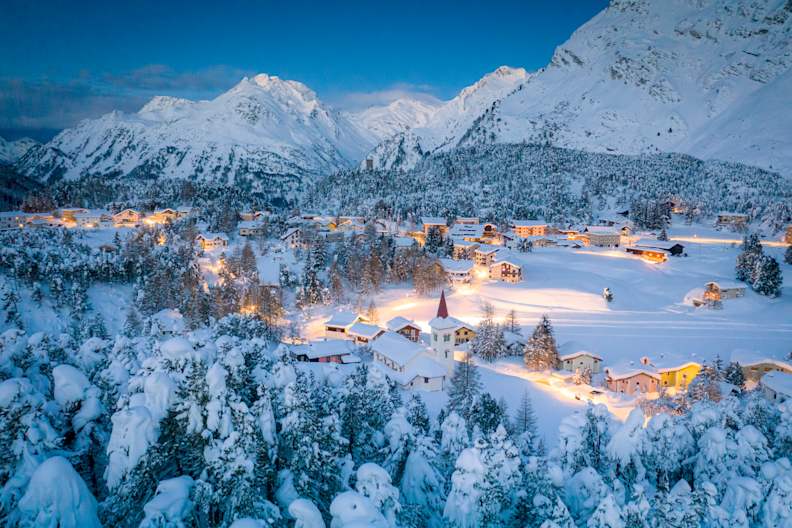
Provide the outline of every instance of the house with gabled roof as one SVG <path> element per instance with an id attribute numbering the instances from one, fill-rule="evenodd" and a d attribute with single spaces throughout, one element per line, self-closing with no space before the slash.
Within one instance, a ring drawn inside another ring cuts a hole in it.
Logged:
<path id="1" fill-rule="evenodd" d="M 430 229 L 435 228 L 439 231 L 442 236 L 444 236 L 448 233 L 447 219 L 442 217 L 422 217 L 421 221 L 423 228 L 423 232 L 425 236 L 428 236 Z"/>
<path id="2" fill-rule="evenodd" d="M 491 279 L 512 283 L 516 283 L 522 281 L 522 265 L 511 252 L 503 250 L 499 252 L 495 255 L 494 260 L 489 266 L 489 275 Z"/>
<path id="3" fill-rule="evenodd" d="M 353 347 L 349 341 L 341 340 L 320 340 L 302 344 L 298 344 L 290 346 L 289 350 L 292 356 L 299 361 L 325 363 L 347 364 L 360 362 L 360 358 L 353 353 Z"/>
<path id="4" fill-rule="evenodd" d="M 397 333 L 388 331 L 384 333 L 371 343 L 371 348 L 375 366 L 405 389 L 432 391 L 438 391 L 443 389 L 449 375 L 445 366 L 434 357 L 432 352 L 424 346 L 414 342 Z"/>
<path id="5" fill-rule="evenodd" d="M 205 250 L 209 250 L 227 247 L 228 243 L 228 237 L 221 233 L 201 233 L 196 236 L 196 242 Z"/>
<path id="6" fill-rule="evenodd" d="M 348 331 L 351 326 L 362 319 L 355 313 L 347 311 L 337 311 L 324 323 L 325 337 L 331 339 L 349 339 Z"/>
<path id="7" fill-rule="evenodd" d="M 411 320 L 401 316 L 396 316 L 387 322 L 386 325 L 388 331 L 399 333 L 408 339 L 414 342 L 420 341 L 421 330 L 419 326 Z"/>
<path id="8" fill-rule="evenodd" d="M 364 345 L 369 343 L 375 339 L 385 331 L 378 326 L 373 324 L 363 322 L 358 320 L 347 329 L 346 333 L 355 345 Z"/>
<path id="9" fill-rule="evenodd" d="M 513 220 L 510 227 L 513 233 L 520 238 L 525 238 L 531 236 L 546 236 L 548 229 L 548 223 L 536 220 Z"/>

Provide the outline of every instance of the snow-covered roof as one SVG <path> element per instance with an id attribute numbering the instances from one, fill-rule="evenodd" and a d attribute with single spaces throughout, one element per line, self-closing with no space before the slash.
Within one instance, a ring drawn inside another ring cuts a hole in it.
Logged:
<path id="1" fill-rule="evenodd" d="M 348 334 L 364 338 L 372 339 L 378 335 L 383 331 L 379 326 L 358 321 L 351 325 L 347 330 Z"/>
<path id="2" fill-rule="evenodd" d="M 471 247 L 478 247 L 479 243 L 465 240 L 462 238 L 452 236 L 452 241 L 454 246 L 470 248 Z"/>
<path id="3" fill-rule="evenodd" d="M 786 361 L 769 357 L 757 351 L 742 349 L 736 349 L 731 352 L 730 361 L 738 362 L 742 367 L 749 367 L 757 365 L 773 365 L 780 369 L 792 373 L 792 364 Z"/>
<path id="4" fill-rule="evenodd" d="M 635 245 L 636 248 L 643 249 L 659 249 L 663 250 L 668 251 L 676 246 L 685 247 L 680 244 L 675 242 L 645 240 L 647 241 L 641 241 L 641 243 Z"/>
<path id="5" fill-rule="evenodd" d="M 345 311 L 340 311 L 335 313 L 325 322 L 325 326 L 346 327 L 351 325 L 358 321 L 359 317 L 358 315 L 351 312 Z"/>
<path id="6" fill-rule="evenodd" d="M 23 217 L 27 214 L 21 211 L 0 211 L 0 218 L 14 218 Z"/>
<path id="7" fill-rule="evenodd" d="M 638 375 L 643 374 L 659 380 L 660 378 L 659 374 L 654 369 L 648 368 L 642 368 L 630 367 L 626 368 L 612 367 L 608 367 L 606 371 L 609 378 L 613 380 L 618 380 L 631 378 Z"/>
<path id="8" fill-rule="evenodd" d="M 725 211 L 721 211 L 717 213 L 716 212 L 717 216 L 726 216 L 743 217 L 747 218 L 750 215 L 743 213 Z"/>
<path id="9" fill-rule="evenodd" d="M 454 317 L 448 317 L 444 318 L 436 317 L 429 321 L 430 327 L 437 330 L 450 329 L 457 330 L 461 328 L 467 328 L 473 330 L 475 330 L 474 326 L 468 324 Z"/>
<path id="10" fill-rule="evenodd" d="M 412 247 L 415 243 L 415 239 L 408 237 L 398 236 L 393 238 L 393 242 L 396 247 Z"/>
<path id="11" fill-rule="evenodd" d="M 387 329 L 393 332 L 397 332 L 402 329 L 408 326 L 419 328 L 414 322 L 404 317 L 400 316 L 396 316 L 390 320 L 386 323 Z"/>
<path id="12" fill-rule="evenodd" d="M 283 240 L 289 237 L 295 233 L 301 232 L 299 227 L 293 227 L 286 230 L 283 235 L 280 236 L 281 240 Z"/>
<path id="13" fill-rule="evenodd" d="M 602 357 L 586 350 L 578 350 L 578 351 L 566 354 L 560 356 L 561 361 L 571 360 L 581 356 L 586 356 L 591 357 L 597 360 L 602 361 Z"/>
<path id="14" fill-rule="evenodd" d="M 448 273 L 469 273 L 473 269 L 474 265 L 473 261 L 465 260 L 455 260 L 447 258 L 441 258 L 440 263 L 444 270 Z"/>
<path id="15" fill-rule="evenodd" d="M 246 220 L 244 221 L 240 221 L 238 224 L 238 228 L 243 229 L 243 228 L 250 229 L 254 229 L 261 228 L 263 224 L 259 221 L 255 220 Z"/>
<path id="16" fill-rule="evenodd" d="M 425 348 L 418 344 L 395 332 L 389 331 L 384 333 L 371 342 L 371 350 L 389 359 L 399 365 L 404 366 L 418 355 L 424 352 Z"/>
<path id="17" fill-rule="evenodd" d="M 215 240 L 219 239 L 227 241 L 228 237 L 224 234 L 220 233 L 208 232 L 203 233 L 199 233 L 196 238 L 200 238 L 206 240 Z"/>
<path id="18" fill-rule="evenodd" d="M 487 254 L 495 253 L 501 250 L 503 248 L 499 247 L 485 246 L 480 246 L 480 247 L 476 249 L 476 253 Z"/>
<path id="19" fill-rule="evenodd" d="M 717 286 L 722 290 L 727 289 L 744 289 L 747 287 L 744 283 L 732 281 L 711 281 L 706 283 L 706 285 L 713 284 Z"/>
<path id="20" fill-rule="evenodd" d="M 507 263 L 520 268 L 522 267 L 522 263 L 520 261 L 514 253 L 508 250 L 502 250 L 497 253 L 494 258 L 493 265 Z"/>
<path id="21" fill-rule="evenodd" d="M 421 220 L 422 224 L 427 225 L 439 225 L 446 226 L 447 222 L 445 218 L 441 217 L 422 217 Z"/>
<path id="22" fill-rule="evenodd" d="M 478 224 L 480 220 L 478 217 L 457 217 L 455 220 L 455 224 Z"/>
<path id="23" fill-rule="evenodd" d="M 782 394 L 787 397 L 792 398 L 792 374 L 774 371 L 775 372 L 768 372 L 761 378 L 760 383 L 764 386 L 779 394 Z"/>
<path id="24" fill-rule="evenodd" d="M 529 227 L 544 226 L 548 225 L 547 222 L 540 221 L 536 220 L 512 220 L 512 226 L 517 227 Z"/>
<path id="25" fill-rule="evenodd" d="M 312 342 L 305 344 L 292 345 L 291 349 L 292 355 L 304 355 L 310 359 L 317 359 L 334 356 L 344 356 L 352 353 L 352 344 L 346 340 L 331 339 L 327 340 L 312 341 Z"/>
<path id="26" fill-rule="evenodd" d="M 613 236 L 619 235 L 619 230 L 616 228 L 608 226 L 586 226 L 585 231 L 592 234 L 603 235 L 615 235 Z"/>
<path id="27" fill-rule="evenodd" d="M 482 238 L 484 231 L 484 226 L 479 224 L 454 224 L 450 230 L 450 235 L 454 237 Z"/>
<path id="28" fill-rule="evenodd" d="M 655 365 L 658 373 L 665 373 L 678 371 L 690 367 L 696 367 L 701 368 L 701 364 L 697 362 L 690 361 L 682 363 L 679 363 L 661 360 L 659 364 Z M 661 366 L 666 365 L 668 366 Z"/>

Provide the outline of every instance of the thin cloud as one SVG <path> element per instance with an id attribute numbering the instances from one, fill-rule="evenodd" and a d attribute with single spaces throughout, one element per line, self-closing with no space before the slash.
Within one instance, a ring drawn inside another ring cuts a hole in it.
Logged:
<path id="1" fill-rule="evenodd" d="M 339 109 L 350 111 L 360 110 L 374 106 L 383 106 L 402 98 L 411 98 L 431 104 L 438 104 L 442 102 L 434 93 L 433 87 L 426 85 L 414 85 L 401 83 L 385 89 L 376 91 L 361 91 L 339 93 L 328 97 L 328 102 Z"/>

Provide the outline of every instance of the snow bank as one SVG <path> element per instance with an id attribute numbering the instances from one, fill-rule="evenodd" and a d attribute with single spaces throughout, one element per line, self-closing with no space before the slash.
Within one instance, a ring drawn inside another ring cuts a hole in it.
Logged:
<path id="1" fill-rule="evenodd" d="M 388 523 L 370 499 L 361 494 L 356 492 L 348 491 L 337 495 L 331 504 L 330 509 L 330 513 L 332 517 L 331 528 L 388 528 Z"/>
<path id="2" fill-rule="evenodd" d="M 169 339 L 160 344 L 160 351 L 163 357 L 175 362 L 184 359 L 188 359 L 195 356 L 195 352 L 191 343 L 183 337 L 176 337 Z"/>
<path id="3" fill-rule="evenodd" d="M 289 505 L 288 510 L 289 515 L 295 520 L 294 528 L 327 528 L 320 512 L 313 502 L 307 499 L 300 498 L 295 500 Z"/>
<path id="4" fill-rule="evenodd" d="M 162 481 L 158 484 L 155 496 L 144 506 L 145 516 L 141 524 L 141 528 L 168 525 L 176 525 L 185 519 L 192 510 L 193 505 L 190 499 L 190 494 L 195 481 L 187 475 Z"/>
<path id="5" fill-rule="evenodd" d="M 79 475 L 65 458 L 57 456 L 46 460 L 34 471 L 25 494 L 21 499 L 18 506 L 21 517 L 21 525 L 26 526 L 70 528 L 101 528 L 97 515 L 97 506 L 96 501 Z"/>
<path id="6" fill-rule="evenodd" d="M 55 399 L 61 407 L 65 408 L 72 404 L 80 402 L 85 398 L 86 391 L 90 387 L 90 383 L 87 377 L 78 369 L 70 365 L 63 364 L 54 367 L 52 372 L 54 383 L 54 395 Z"/>

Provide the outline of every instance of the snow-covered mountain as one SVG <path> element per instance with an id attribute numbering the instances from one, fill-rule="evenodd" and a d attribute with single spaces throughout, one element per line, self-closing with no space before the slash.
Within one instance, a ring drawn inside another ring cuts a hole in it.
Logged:
<path id="1" fill-rule="evenodd" d="M 424 154 L 445 149 L 453 148 L 480 117 L 486 111 L 497 101 L 505 97 L 531 76 L 525 69 L 501 66 L 472 85 L 465 88 L 454 98 L 438 107 L 425 122 L 415 124 L 408 130 L 403 130 L 386 139 L 367 155 L 366 159 L 372 160 L 375 168 L 411 168 Z"/>
<path id="2" fill-rule="evenodd" d="M 500 98 L 495 93 L 485 109 L 455 121 L 454 107 L 449 104 L 439 110 L 426 128 L 413 129 L 414 138 L 398 137 L 380 144 L 370 155 L 376 166 L 387 168 L 393 159 L 415 160 L 393 154 L 409 142 L 409 151 L 436 152 L 467 144 L 533 142 L 601 152 L 635 154 L 651 152 L 681 152 L 700 157 L 742 162 L 792 175 L 792 82 L 792 2 L 785 0 L 613 0 L 608 7 L 576 31 L 566 43 L 558 47 L 549 65 L 534 74 L 524 76 L 514 90 Z"/>
<path id="3" fill-rule="evenodd" d="M 63 131 L 48 144 L 32 149 L 16 164 L 20 171 L 41 181 L 77 178 L 88 175 L 127 175 L 151 178 L 166 175 L 171 177 L 231 180 L 240 175 L 250 176 L 281 175 L 302 177 L 345 168 L 357 162 L 375 143 L 375 137 L 320 101 L 314 92 L 301 83 L 263 74 L 245 80 L 211 101 L 193 101 L 170 97 L 155 97 L 135 114 L 113 112 L 96 119 L 84 121 L 74 128 Z"/>
<path id="4" fill-rule="evenodd" d="M 432 102 L 404 97 L 383 106 L 372 106 L 357 112 L 351 112 L 347 114 L 350 120 L 362 128 L 369 131 L 381 140 L 391 137 L 398 133 L 414 127 L 421 127 L 426 125 L 436 112 L 440 105 Z"/>
<path id="5" fill-rule="evenodd" d="M 8 141 L 1 137 L 0 138 L 0 164 L 11 164 L 15 162 L 25 154 L 29 149 L 38 144 L 35 140 L 28 138 L 23 138 L 13 141 Z"/>

